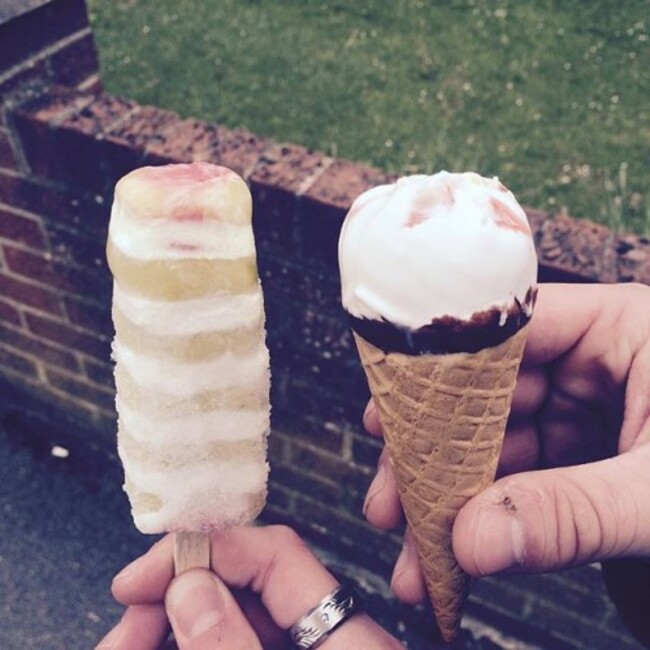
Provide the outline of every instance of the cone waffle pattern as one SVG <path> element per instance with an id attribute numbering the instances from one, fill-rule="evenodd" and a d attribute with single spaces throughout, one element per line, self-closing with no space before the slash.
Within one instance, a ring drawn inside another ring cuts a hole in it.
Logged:
<path id="1" fill-rule="evenodd" d="M 527 332 L 526 326 L 501 345 L 470 354 L 427 355 L 415 356 L 396 353 L 385 353 L 355 334 L 355 339 L 384 431 L 385 440 L 393 463 L 403 508 L 413 536 L 440 631 L 446 641 L 451 641 L 458 634 L 463 604 L 469 589 L 470 578 L 457 564 L 451 548 L 451 530 L 458 511 L 473 496 L 493 482 Z"/>

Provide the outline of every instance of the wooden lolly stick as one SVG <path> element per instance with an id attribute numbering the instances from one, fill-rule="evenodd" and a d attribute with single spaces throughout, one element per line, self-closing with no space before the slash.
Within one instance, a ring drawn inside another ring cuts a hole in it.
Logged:
<path id="1" fill-rule="evenodd" d="M 174 562 L 175 576 L 193 568 L 203 568 L 210 569 L 210 533 L 198 532 L 181 531 L 174 534 Z"/>

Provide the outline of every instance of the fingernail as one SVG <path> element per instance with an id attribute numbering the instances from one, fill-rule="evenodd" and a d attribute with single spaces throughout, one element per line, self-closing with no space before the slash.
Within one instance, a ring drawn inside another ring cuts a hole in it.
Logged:
<path id="1" fill-rule="evenodd" d="M 116 647 L 121 635 L 122 631 L 121 621 L 100 641 L 95 650 L 110 650 Z"/>
<path id="2" fill-rule="evenodd" d="M 382 491 L 386 483 L 386 471 L 383 463 L 380 461 L 375 477 L 371 483 L 366 496 L 363 507 L 363 514 L 366 514 L 371 502 L 378 493 Z"/>
<path id="3" fill-rule="evenodd" d="M 525 557 L 525 537 L 520 518 L 506 508 L 490 506 L 480 511 L 476 527 L 476 536 L 474 542 L 474 558 L 477 569 L 484 575 L 495 573 L 523 564 Z"/>
<path id="4" fill-rule="evenodd" d="M 208 630 L 217 626 L 224 616 L 225 609 L 224 588 L 215 576 L 205 571 L 191 571 L 177 577 L 172 583 L 167 594 L 167 604 L 168 612 L 175 629 L 180 631 L 183 636 L 188 639 L 196 639 Z"/>
<path id="5" fill-rule="evenodd" d="M 115 575 L 112 581 L 112 586 L 121 585 L 128 583 L 134 573 L 133 570 L 134 565 L 139 561 L 135 560 L 122 569 L 119 573 Z"/>

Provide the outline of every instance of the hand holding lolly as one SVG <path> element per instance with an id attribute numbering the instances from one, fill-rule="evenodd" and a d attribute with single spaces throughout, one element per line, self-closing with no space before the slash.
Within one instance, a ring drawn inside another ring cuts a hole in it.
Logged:
<path id="1" fill-rule="evenodd" d="M 536 255 L 526 216 L 511 193 L 500 183 L 471 173 L 457 174 L 442 172 L 433 176 L 413 176 L 366 192 L 355 201 L 343 225 L 339 245 L 343 305 L 348 313 L 394 469 L 399 491 L 441 633 L 448 642 L 457 635 L 470 580 L 455 560 L 451 546 L 451 530 L 456 514 L 467 501 L 493 481 L 536 292 Z"/>
<path id="2" fill-rule="evenodd" d="M 114 277 L 113 316 L 116 333 L 113 345 L 118 413 L 118 451 L 125 470 L 125 485 L 136 527 L 143 533 L 178 532 L 205 533 L 252 521 L 265 505 L 267 480 L 266 441 L 269 428 L 269 361 L 264 339 L 263 297 L 257 271 L 251 220 L 252 202 L 246 183 L 233 171 L 205 163 L 136 168 L 117 183 L 106 252 Z"/>

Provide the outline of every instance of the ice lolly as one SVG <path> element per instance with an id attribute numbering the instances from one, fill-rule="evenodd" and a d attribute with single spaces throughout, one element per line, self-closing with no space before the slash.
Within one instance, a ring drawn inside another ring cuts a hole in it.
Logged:
<path id="1" fill-rule="evenodd" d="M 107 256 L 114 277 L 113 314 L 115 336 L 113 344 L 118 420 L 118 450 L 125 474 L 125 486 L 136 527 L 145 534 L 178 531 L 209 532 L 252 521 L 265 505 L 268 468 L 266 452 L 269 423 L 269 357 L 265 342 L 263 296 L 257 272 L 250 192 L 242 179 L 229 169 L 204 163 L 139 168 L 126 175 L 116 185 L 108 235 Z"/>
<path id="2" fill-rule="evenodd" d="M 456 561 L 451 547 L 451 531 L 457 512 L 473 496 L 493 481 L 536 294 L 537 259 L 527 217 L 511 192 L 496 179 L 484 178 L 475 173 L 439 173 L 431 176 L 415 175 L 364 192 L 352 205 L 340 234 L 339 253 L 343 305 L 349 316 L 358 349 L 383 429 L 407 522 L 410 527 L 440 631 L 446 642 L 456 638 L 470 581 Z"/>

